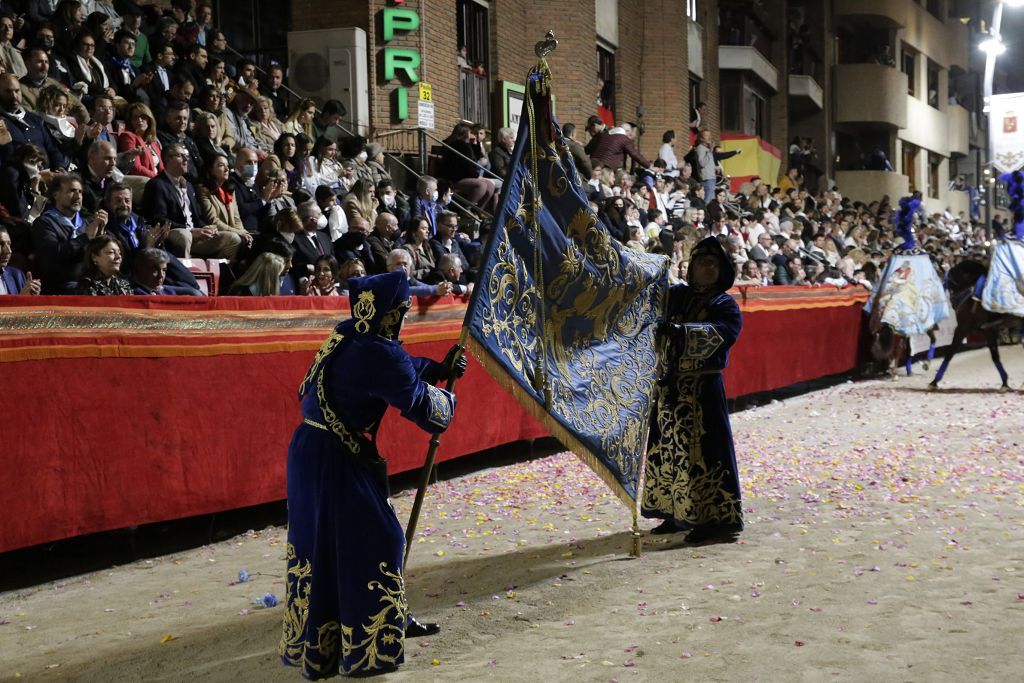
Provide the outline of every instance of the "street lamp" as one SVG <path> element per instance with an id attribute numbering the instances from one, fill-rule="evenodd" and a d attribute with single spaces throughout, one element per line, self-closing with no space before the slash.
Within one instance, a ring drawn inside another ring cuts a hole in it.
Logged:
<path id="1" fill-rule="evenodd" d="M 986 55 L 983 89 L 983 113 L 987 115 L 986 169 L 991 166 L 991 158 L 993 143 L 993 133 L 991 117 L 991 103 L 995 64 L 998 57 L 1006 51 L 1006 47 L 1001 38 L 1001 25 L 1004 5 L 1013 8 L 1024 6 L 1024 0 L 996 0 L 993 19 L 990 26 L 989 37 L 980 43 L 979 47 Z M 989 182 L 986 191 L 986 234 L 991 234 L 992 211 L 994 182 Z"/>

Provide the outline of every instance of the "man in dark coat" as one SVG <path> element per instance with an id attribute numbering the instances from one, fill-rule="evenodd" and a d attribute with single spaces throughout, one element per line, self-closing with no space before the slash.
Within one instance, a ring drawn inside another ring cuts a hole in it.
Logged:
<path id="1" fill-rule="evenodd" d="M 52 135 L 46 127 L 41 116 L 25 109 L 22 104 L 21 85 L 15 74 L 1 74 L 0 79 L 0 119 L 11 136 L 11 142 L 7 144 L 0 144 L 0 161 L 7 163 L 15 149 L 26 143 L 34 144 L 46 151 L 50 169 L 62 169 L 67 167 L 67 159 L 59 149 Z"/>
<path id="2" fill-rule="evenodd" d="M 710 236 L 697 244 L 692 251 L 688 270 L 689 284 L 674 285 L 669 291 L 665 322 L 659 326 L 659 348 L 664 374 L 656 392 L 641 514 L 664 521 L 651 532 L 658 534 L 689 531 L 689 543 L 730 541 L 743 528 L 739 481 L 722 372 L 727 365 L 729 348 L 737 341 L 743 321 L 736 301 L 726 293 L 735 280 L 735 269 L 718 239 Z"/>

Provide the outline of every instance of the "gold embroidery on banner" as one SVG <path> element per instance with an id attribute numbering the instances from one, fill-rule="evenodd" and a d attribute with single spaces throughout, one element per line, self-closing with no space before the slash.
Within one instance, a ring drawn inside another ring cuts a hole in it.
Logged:
<path id="1" fill-rule="evenodd" d="M 488 289 L 488 305 L 482 313 L 482 331 L 488 336 L 493 337 L 502 355 L 517 372 L 523 375 L 528 374 L 532 377 L 533 367 L 532 361 L 537 342 L 534 333 L 536 326 L 535 288 L 527 283 L 528 277 L 520 259 L 516 255 L 509 241 L 507 228 L 497 245 L 497 260 L 486 285 Z"/>
<path id="2" fill-rule="evenodd" d="M 355 630 L 354 626 L 341 625 L 342 657 L 348 659 L 354 652 L 363 651 L 359 660 L 349 666 L 349 670 L 371 670 L 379 667 L 381 662 L 395 664 L 404 647 L 404 627 L 408 610 L 404 588 L 404 581 L 400 572 L 393 573 L 388 571 L 386 562 L 381 562 L 378 568 L 385 580 L 375 580 L 366 585 L 368 589 L 381 591 L 380 602 L 383 606 L 377 613 L 370 616 L 370 621 L 359 628 L 367 635 L 361 640 L 355 642 L 353 634 Z M 380 652 L 380 644 L 390 645 L 399 642 L 402 646 L 394 657 Z"/>
<path id="3" fill-rule="evenodd" d="M 451 406 L 448 398 L 443 391 L 431 385 L 427 385 L 428 396 L 431 404 L 431 411 L 428 421 L 431 423 L 441 427 L 446 427 L 451 423 L 452 415 Z"/>
<path id="4" fill-rule="evenodd" d="M 376 314 L 375 301 L 375 294 L 371 291 L 364 291 L 359 294 L 358 299 L 352 310 L 355 320 L 356 318 L 355 329 L 364 334 L 368 332 L 370 327 L 370 322 Z"/>
<path id="5" fill-rule="evenodd" d="M 324 358 L 337 347 L 345 336 L 334 330 L 323 343 L 317 353 L 300 386 L 299 397 L 302 398 L 308 389 L 309 384 L 315 375 L 319 371 Z"/>

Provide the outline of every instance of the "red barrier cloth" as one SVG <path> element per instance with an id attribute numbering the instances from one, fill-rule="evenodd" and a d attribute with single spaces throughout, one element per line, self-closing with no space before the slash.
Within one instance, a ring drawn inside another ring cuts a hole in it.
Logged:
<path id="1" fill-rule="evenodd" d="M 0 504 L 5 520 L 0 526 L 0 552 L 77 535 L 221 511 L 284 499 L 286 447 L 299 416 L 295 392 L 317 348 L 338 319 L 347 316 L 347 305 L 335 298 L 39 297 L 0 296 L 0 375 L 3 388 L 0 411 Z M 862 297 L 794 288 L 735 291 L 746 320 L 725 377 L 731 397 L 850 369 L 856 364 Z M 466 376 L 459 381 L 456 419 L 441 440 L 440 461 L 547 433 L 472 359 Z M 458 338 L 466 303 L 449 299 L 418 302 L 401 334 L 410 353 L 440 359 Z M 392 473 L 421 467 L 428 445 L 428 436 L 389 410 L 378 443 Z"/>

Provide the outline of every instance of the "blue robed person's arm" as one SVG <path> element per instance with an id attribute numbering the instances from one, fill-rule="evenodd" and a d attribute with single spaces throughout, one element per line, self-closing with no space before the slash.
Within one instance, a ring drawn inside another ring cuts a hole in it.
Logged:
<path id="1" fill-rule="evenodd" d="M 410 356 L 410 359 L 419 377 L 423 380 L 432 384 L 434 384 L 448 377 L 443 363 L 425 357 L 417 356 Z"/>
<path id="2" fill-rule="evenodd" d="M 433 386 L 421 373 L 422 361 L 441 365 L 427 359 L 414 359 L 399 347 L 392 347 L 380 353 L 373 365 L 379 369 L 373 386 L 369 389 L 369 393 L 399 410 L 404 417 L 429 433 L 439 433 L 447 429 L 454 415 L 455 394 Z"/>
<path id="3" fill-rule="evenodd" d="M 742 317 L 739 307 L 731 296 L 723 294 L 718 296 L 708 304 L 708 319 L 702 322 L 668 323 L 661 326 L 660 332 L 668 337 L 675 343 L 677 358 L 687 358 L 697 360 L 707 360 L 718 354 L 724 368 L 725 357 L 724 353 L 736 342 L 742 328 Z"/>

